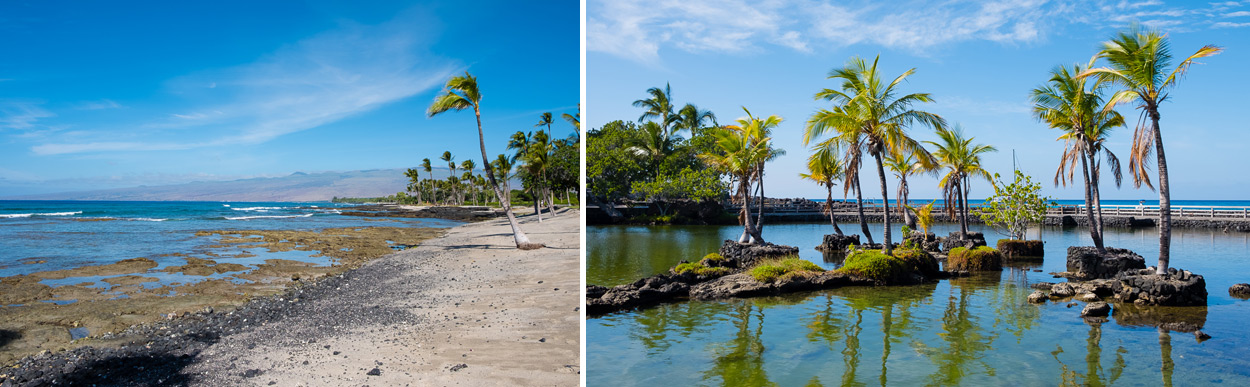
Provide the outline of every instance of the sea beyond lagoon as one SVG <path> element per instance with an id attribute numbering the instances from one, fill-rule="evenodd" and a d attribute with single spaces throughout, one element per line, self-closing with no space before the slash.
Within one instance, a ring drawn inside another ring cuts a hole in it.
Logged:
<path id="1" fill-rule="evenodd" d="M 341 215 L 342 210 L 354 205 L 323 202 L 181 202 L 159 201 L 0 201 L 0 277 L 107 264 L 134 258 L 148 258 L 160 264 L 145 275 L 159 279 L 144 286 L 155 287 L 177 283 L 188 284 L 225 275 L 198 276 L 160 272 L 167 266 L 183 265 L 188 257 L 210 258 L 247 252 L 247 258 L 231 258 L 222 261 L 252 266 L 274 258 L 324 265 L 331 264 L 331 257 L 318 257 L 318 252 L 297 250 L 274 252 L 261 248 L 252 248 L 245 251 L 224 251 L 230 248 L 213 247 L 222 237 L 218 235 L 196 236 L 197 231 L 216 230 L 287 230 L 312 231 L 332 228 L 372 226 L 446 228 L 462 224 L 457 221 L 421 218 L 367 218 Z M 61 280 L 44 279 L 44 284 L 56 287 L 69 280 L 73 283 L 90 282 L 103 286 L 100 278 L 71 277 Z"/>

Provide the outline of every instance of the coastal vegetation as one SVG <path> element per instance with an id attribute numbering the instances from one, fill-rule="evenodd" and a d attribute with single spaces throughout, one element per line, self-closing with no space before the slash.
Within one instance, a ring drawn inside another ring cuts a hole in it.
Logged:
<path id="1" fill-rule="evenodd" d="M 1004 228 L 1009 239 L 1023 240 L 1029 224 L 1040 224 L 1045 217 L 1050 199 L 1039 195 L 1040 184 L 1032 182 L 1030 178 L 1019 171 L 1015 171 L 1015 180 L 1010 184 L 1005 184 L 997 173 L 992 181 L 995 192 L 985 200 L 985 205 L 976 211 L 985 224 Z"/>

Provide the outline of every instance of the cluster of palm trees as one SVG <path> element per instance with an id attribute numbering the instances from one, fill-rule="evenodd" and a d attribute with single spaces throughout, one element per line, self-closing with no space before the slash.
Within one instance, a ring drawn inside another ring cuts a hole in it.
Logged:
<path id="1" fill-rule="evenodd" d="M 710 166 L 732 177 L 735 196 L 743 198 L 739 217 L 745 228 L 739 239 L 739 243 L 765 243 L 762 235 L 764 194 L 763 187 L 764 167 L 765 163 L 783 154 L 783 150 L 773 147 L 771 131 L 784 120 L 775 114 L 762 119 L 753 115 L 744 107 L 747 117 L 736 120 L 737 125 L 729 125 L 711 130 L 710 134 L 715 138 L 715 151 L 701 153 L 699 157 Z M 753 221 L 751 212 L 752 190 L 756 190 L 759 203 L 758 212 Z"/>
<path id="2" fill-rule="evenodd" d="M 438 159 L 446 163 L 449 173 L 446 179 L 437 179 L 433 178 L 434 165 L 429 158 L 423 159 L 418 169 L 414 168 L 408 169 L 405 174 L 410 180 L 406 191 L 415 194 L 416 203 L 428 203 L 448 205 L 483 205 L 491 202 L 486 195 L 487 181 L 485 177 L 474 173 L 478 165 L 469 158 L 457 164 L 454 157 L 449 151 L 445 151 Z M 495 170 L 506 176 L 507 170 L 496 166 Z M 421 172 L 425 173 L 428 178 L 423 178 Z M 460 175 L 456 175 L 458 171 L 462 171 Z"/>
<path id="3" fill-rule="evenodd" d="M 1134 102 L 1141 111 L 1129 151 L 1129 170 L 1137 188 L 1144 184 L 1153 190 L 1148 166 L 1152 160 L 1157 164 L 1160 217 L 1159 227 L 1160 237 L 1157 273 L 1166 273 L 1170 262 L 1171 215 L 1168 170 L 1159 122 L 1159 105 L 1169 98 L 1169 93 L 1197 59 L 1218 54 L 1223 48 L 1208 44 L 1173 67 L 1169 41 L 1164 33 L 1133 27 L 1112 36 L 1085 66 L 1057 67 L 1046 84 L 1033 90 L 1034 117 L 1063 132 L 1060 138 L 1066 145 L 1056 177 L 1056 184 L 1065 184 L 1072 180 L 1078 159 L 1081 165 L 1091 237 L 1099 251 L 1104 251 L 1101 208 L 1098 204 L 1101 163 L 1105 158 L 1118 187 L 1122 179 L 1119 159 L 1104 146 L 1112 129 L 1125 125 L 1125 119 L 1112 109 L 1117 105 Z M 1106 67 L 1094 67 L 1099 59 L 1106 62 Z"/>
<path id="4" fill-rule="evenodd" d="M 534 199 L 535 215 L 542 221 L 541 207 L 545 204 L 551 216 L 555 215 L 554 203 L 556 198 L 553 174 L 559 154 L 568 154 L 569 149 L 576 154 L 580 145 L 580 114 L 563 114 L 562 118 L 574 127 L 575 131 L 564 139 L 552 138 L 553 113 L 549 112 L 540 113 L 539 121 L 534 127 L 547 127 L 536 132 L 517 131 L 510 138 L 507 148 L 516 152 L 510 157 L 501 156 L 496 160 L 509 165 L 520 162 L 518 166 L 524 187 Z M 563 190 L 564 199 L 572 204 L 572 197 L 577 188 L 566 186 Z"/>
<path id="5" fill-rule="evenodd" d="M 815 143 L 808 161 L 808 173 L 800 175 L 827 188 L 828 200 L 832 200 L 832 187 L 838 179 L 842 181 L 845 194 L 854 190 L 861 229 L 869 244 L 874 244 L 863 210 L 862 187 L 859 176 L 864 154 L 871 156 L 876 166 L 883 202 L 889 204 L 889 194 L 886 172 L 887 167 L 899 178 L 897 207 L 908 224 L 914 226 L 915 221 L 906 204 L 908 176 L 947 170 L 940 183 L 951 216 L 958 210 L 962 234 L 967 232 L 967 187 L 973 177 L 988 178 L 989 174 L 981 167 L 981 154 L 995 150 L 992 146 L 973 144 L 971 137 L 965 138 L 958 126 L 949 128 L 946 120 L 939 115 L 917 109 L 915 105 L 934 101 L 928 93 L 901 94 L 897 87 L 916 71 L 911 68 L 891 80 L 886 78 L 879 68 L 879 57 L 870 62 L 855 56 L 843 67 L 833 69 L 827 77 L 840 83 L 837 89 L 826 88 L 817 93 L 814 99 L 833 102 L 833 107 L 818 110 L 807 121 L 803 138 L 804 146 Z M 936 148 L 932 153 L 909 134 L 908 129 L 915 124 L 936 129 L 940 142 L 927 142 Z M 889 211 L 884 216 L 883 249 L 887 254 L 893 250 Z M 842 235 L 831 212 L 830 217 L 837 233 Z M 827 200 L 826 208 L 832 212 Z"/>

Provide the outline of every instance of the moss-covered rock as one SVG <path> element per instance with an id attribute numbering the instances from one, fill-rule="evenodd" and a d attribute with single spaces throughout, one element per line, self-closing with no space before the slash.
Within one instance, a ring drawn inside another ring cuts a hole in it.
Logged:
<path id="1" fill-rule="evenodd" d="M 997 248 L 1004 258 L 1012 259 L 1023 258 L 1030 258 L 1039 259 L 1043 257 L 1044 253 L 1044 248 L 1043 241 L 1039 240 L 1026 240 L 1000 239 L 997 243 Z"/>
<path id="2" fill-rule="evenodd" d="M 1002 256 L 998 250 L 985 246 L 981 246 L 974 249 L 960 247 L 952 249 L 948 256 L 946 264 L 946 270 L 951 271 L 957 270 L 970 271 L 1002 271 Z"/>
<path id="3" fill-rule="evenodd" d="M 910 270 L 930 278 L 936 276 L 940 271 L 939 265 L 936 259 L 930 253 L 918 248 L 900 248 L 893 251 L 894 257 L 900 259 L 909 266 Z"/>
<path id="4" fill-rule="evenodd" d="M 844 265 L 837 271 L 882 282 L 894 282 L 907 278 L 913 271 L 911 265 L 903 260 L 893 256 L 888 255 L 876 250 L 859 250 L 847 256 Z"/>
<path id="5" fill-rule="evenodd" d="M 692 274 L 698 276 L 713 278 L 725 275 L 731 272 L 730 268 L 720 267 L 710 267 L 706 266 L 701 263 L 682 263 L 673 268 L 673 272 L 676 274 Z"/>
<path id="6" fill-rule="evenodd" d="M 825 271 L 819 266 L 812 262 L 795 257 L 781 258 L 783 259 L 767 260 L 762 262 L 750 270 L 750 274 L 759 282 L 768 283 L 775 282 L 778 278 L 800 272 L 812 272 L 817 273 Z"/>

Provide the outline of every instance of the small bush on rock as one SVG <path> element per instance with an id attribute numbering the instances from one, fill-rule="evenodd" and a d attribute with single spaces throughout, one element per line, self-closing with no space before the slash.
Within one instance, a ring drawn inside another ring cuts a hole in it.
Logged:
<path id="1" fill-rule="evenodd" d="M 911 271 L 910 265 L 903 260 L 883 253 L 876 250 L 857 250 L 846 258 L 845 264 L 837 271 L 879 281 L 887 281 L 903 277 Z"/>
<path id="2" fill-rule="evenodd" d="M 789 257 L 781 259 L 762 262 L 750 271 L 753 278 L 760 282 L 773 282 L 785 275 L 787 279 L 794 275 L 786 276 L 789 274 L 795 274 L 801 272 L 823 272 L 824 270 L 819 266 L 812 262 L 795 257 Z"/>
<path id="3" fill-rule="evenodd" d="M 962 247 L 956 248 L 951 250 L 948 256 L 946 264 L 947 270 L 984 271 L 1002 271 L 1002 256 L 997 250 L 986 246 L 981 246 L 974 249 L 970 249 Z"/>

